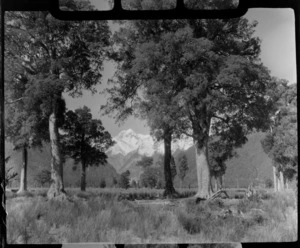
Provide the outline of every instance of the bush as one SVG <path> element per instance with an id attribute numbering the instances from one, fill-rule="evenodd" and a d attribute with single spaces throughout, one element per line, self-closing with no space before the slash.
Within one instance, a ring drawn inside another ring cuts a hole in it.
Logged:
<path id="1" fill-rule="evenodd" d="M 121 174 L 119 182 L 119 187 L 126 189 L 128 189 L 130 185 L 130 180 L 129 178 L 130 174 L 130 173 L 127 169 L 127 171 Z"/>
<path id="2" fill-rule="evenodd" d="M 49 170 L 45 169 L 43 169 L 43 170 L 39 172 L 35 175 L 34 179 L 40 186 L 44 186 L 46 183 L 50 184 L 52 179 L 51 178 L 51 172 Z"/>
<path id="3" fill-rule="evenodd" d="M 266 178 L 265 181 L 265 187 L 268 188 L 272 188 L 273 186 L 273 182 L 270 178 Z"/>
<path id="4" fill-rule="evenodd" d="M 103 178 L 100 182 L 100 188 L 105 188 L 106 186 L 106 182 Z"/>

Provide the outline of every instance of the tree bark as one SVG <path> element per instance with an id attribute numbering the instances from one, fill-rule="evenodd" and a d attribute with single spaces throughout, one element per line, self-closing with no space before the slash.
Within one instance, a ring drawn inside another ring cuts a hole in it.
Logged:
<path id="1" fill-rule="evenodd" d="M 211 182 L 213 186 L 212 187 L 212 191 L 215 192 L 218 190 L 217 179 L 217 177 L 216 176 L 212 176 L 211 181 Z"/>
<path id="2" fill-rule="evenodd" d="M 220 175 L 219 178 L 219 186 L 220 184 L 219 188 L 220 187 L 219 189 L 223 189 L 223 175 Z"/>
<path id="3" fill-rule="evenodd" d="M 173 185 L 171 167 L 171 158 L 172 154 L 171 149 L 172 133 L 169 127 L 166 127 L 164 131 L 164 148 L 165 152 L 164 157 L 164 169 L 165 183 L 165 187 L 164 194 L 163 192 L 164 197 L 173 198 L 177 196 L 178 194 L 175 190 L 174 186 Z"/>
<path id="4" fill-rule="evenodd" d="M 273 166 L 273 173 L 274 187 L 274 191 L 277 192 L 278 190 L 278 181 L 276 168 L 277 167 Z"/>
<path id="5" fill-rule="evenodd" d="M 55 109 L 55 106 L 53 111 L 49 118 L 49 129 L 51 148 L 51 176 L 52 182 L 48 191 L 47 195 L 49 199 L 56 197 L 61 196 L 59 197 L 65 198 L 66 194 L 65 194 L 62 174 L 63 174 L 60 146 L 59 136 L 57 122 L 58 121 Z"/>
<path id="6" fill-rule="evenodd" d="M 196 158 L 197 175 L 198 187 L 198 191 L 196 195 L 196 198 L 205 199 L 210 198 L 208 197 L 212 194 L 211 189 L 211 183 L 210 170 L 208 160 L 208 152 L 207 145 L 208 147 L 208 142 L 204 142 L 207 144 L 200 144 L 196 141 L 194 145 L 195 146 Z"/>
<path id="7" fill-rule="evenodd" d="M 22 164 L 20 178 L 20 185 L 19 189 L 17 193 L 21 193 L 27 191 L 27 174 L 28 156 L 28 152 L 27 147 L 25 144 L 22 149 Z"/>
<path id="8" fill-rule="evenodd" d="M 284 190 L 284 179 L 283 172 L 281 171 L 279 171 L 279 177 L 280 187 L 280 191 Z"/>
<path id="9" fill-rule="evenodd" d="M 85 191 L 86 189 L 86 165 L 84 161 L 82 161 L 82 165 L 81 178 L 81 191 Z"/>

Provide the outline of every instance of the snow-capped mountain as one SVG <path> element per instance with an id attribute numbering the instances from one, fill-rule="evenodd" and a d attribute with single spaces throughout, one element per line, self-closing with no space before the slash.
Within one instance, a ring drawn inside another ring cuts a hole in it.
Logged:
<path id="1" fill-rule="evenodd" d="M 164 153 L 164 145 L 162 141 L 156 143 L 150 135 L 137 134 L 131 129 L 121 131 L 117 136 L 112 139 L 117 143 L 107 151 L 108 156 L 120 154 L 124 156 L 134 151 L 141 155 L 152 156 L 155 152 L 160 153 Z M 186 150 L 193 145 L 193 140 L 189 137 L 185 137 L 181 139 L 173 140 L 171 147 L 173 153 L 177 150 Z"/>
<path id="2" fill-rule="evenodd" d="M 139 134 L 135 133 L 131 128 L 127 130 L 123 130 L 112 139 L 117 143 L 115 145 L 108 149 L 107 154 L 108 158 L 108 162 L 116 169 L 119 174 L 127 170 L 130 170 L 132 176 L 137 177 L 142 172 L 141 168 L 135 166 L 137 162 L 145 155 L 148 156 L 152 156 L 155 154 L 164 154 L 164 146 L 163 141 L 155 142 L 153 138 L 149 135 Z M 171 146 L 173 154 L 176 150 L 181 150 L 185 151 L 193 145 L 193 140 L 187 137 L 182 139 L 173 141 Z"/>

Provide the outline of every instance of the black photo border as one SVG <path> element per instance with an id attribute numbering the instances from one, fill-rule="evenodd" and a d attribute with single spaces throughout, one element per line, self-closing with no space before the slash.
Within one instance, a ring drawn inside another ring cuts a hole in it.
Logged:
<path id="1" fill-rule="evenodd" d="M 0 73 L 0 197 L 1 201 L 0 206 L 0 248 L 22 247 L 23 245 L 17 245 L 7 244 L 6 235 L 6 215 L 5 205 L 6 201 L 5 196 L 5 187 L 4 182 L 5 178 L 5 167 L 4 114 L 4 15 L 5 11 L 48 11 L 56 18 L 63 20 L 122 20 L 145 19 L 188 19 L 233 18 L 243 16 L 251 8 L 286 8 L 293 9 L 295 21 L 296 66 L 297 72 L 297 83 L 300 82 L 300 0 L 239 0 L 239 4 L 236 9 L 224 10 L 192 10 L 184 7 L 184 0 L 176 0 L 177 4 L 175 9 L 170 10 L 148 11 L 131 11 L 122 9 L 121 0 L 114 0 L 114 6 L 111 10 L 88 12 L 68 12 L 59 10 L 59 0 L 0 0 L 0 30 L 1 44 L 0 49 L 1 57 L 0 64 L 1 68 Z M 242 247 L 265 247 L 270 246 L 274 248 L 281 247 L 299 247 L 299 227 L 298 229 L 298 239 L 296 242 L 278 243 L 242 243 Z M 46 245 L 24 245 L 31 247 L 62 247 L 62 244 Z M 115 244 L 116 247 L 124 247 L 124 244 Z M 187 247 L 187 244 L 181 244 L 180 247 Z M 299 200 L 299 190 L 298 192 L 298 202 Z M 298 212 L 298 221 L 299 219 L 299 210 Z"/>

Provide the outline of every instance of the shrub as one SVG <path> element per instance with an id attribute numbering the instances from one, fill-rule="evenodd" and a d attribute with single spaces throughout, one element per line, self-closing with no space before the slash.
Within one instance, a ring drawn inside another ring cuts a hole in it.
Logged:
<path id="1" fill-rule="evenodd" d="M 127 169 L 127 171 L 121 174 L 119 182 L 119 187 L 126 189 L 128 189 L 130 185 L 129 181 L 130 183 L 129 175 L 130 177 L 130 173 Z"/>
<path id="2" fill-rule="evenodd" d="M 103 178 L 100 182 L 100 188 L 105 188 L 106 186 L 106 182 Z"/>
<path id="3" fill-rule="evenodd" d="M 47 183 L 49 183 L 49 185 L 52 179 L 51 178 L 51 172 L 49 170 L 45 169 L 43 169 L 43 170 L 39 172 L 35 175 L 34 179 L 39 185 L 43 186 Z"/>
<path id="4" fill-rule="evenodd" d="M 273 183 L 272 179 L 268 178 L 266 178 L 265 181 L 265 187 L 268 188 L 272 188 L 273 187 Z"/>

